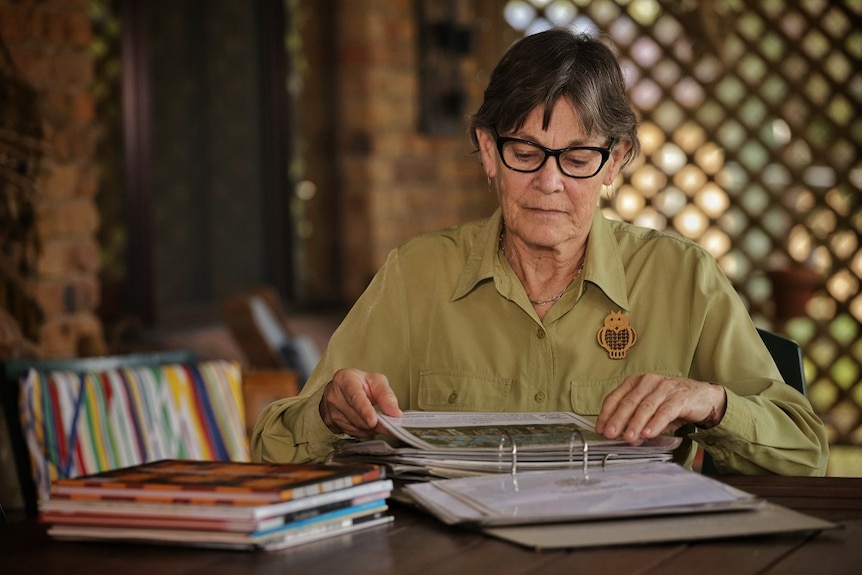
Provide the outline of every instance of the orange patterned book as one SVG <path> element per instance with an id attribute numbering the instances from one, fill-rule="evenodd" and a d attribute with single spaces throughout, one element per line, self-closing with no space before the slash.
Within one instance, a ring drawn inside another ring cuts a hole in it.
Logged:
<path id="1" fill-rule="evenodd" d="M 304 464 L 269 464 L 225 461 L 162 460 L 81 477 L 55 480 L 52 484 L 52 497 L 101 500 L 125 500 L 157 502 L 210 504 L 257 505 L 298 499 L 384 478 L 386 473 L 381 466 L 366 464 L 342 465 Z"/>

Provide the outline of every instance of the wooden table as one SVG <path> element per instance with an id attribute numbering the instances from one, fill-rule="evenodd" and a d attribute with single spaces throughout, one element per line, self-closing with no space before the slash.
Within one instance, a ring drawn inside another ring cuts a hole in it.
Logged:
<path id="1" fill-rule="evenodd" d="M 816 533 L 803 533 L 699 542 L 538 552 L 477 533 L 448 527 L 427 516 L 405 507 L 393 505 L 396 521 L 390 525 L 278 552 L 231 552 L 144 545 L 58 542 L 46 537 L 44 527 L 31 520 L 0 528 L 0 571 L 3 575 L 34 574 L 142 575 L 307 574 L 425 575 L 498 574 L 536 575 L 557 573 L 618 574 L 714 574 L 785 573 L 817 574 L 862 572 L 862 478 L 726 477 L 725 482 L 787 507 L 841 524 L 843 528 Z"/>

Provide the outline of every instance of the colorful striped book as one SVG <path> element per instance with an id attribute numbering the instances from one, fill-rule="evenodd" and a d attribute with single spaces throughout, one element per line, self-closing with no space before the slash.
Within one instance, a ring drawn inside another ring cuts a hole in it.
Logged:
<path id="1" fill-rule="evenodd" d="M 49 497 L 53 480 L 87 475 L 163 459 L 184 459 L 230 461 L 250 461 L 243 406 L 242 375 L 239 363 L 218 360 L 191 364 L 154 365 L 83 372 L 29 370 L 21 383 L 20 405 L 22 426 L 32 461 L 34 477 L 41 502 Z"/>
<path id="2" fill-rule="evenodd" d="M 166 459 L 75 478 L 58 479 L 52 482 L 52 498 L 62 498 L 205 504 L 260 505 L 293 500 L 342 489 L 385 478 L 384 467 L 370 464 L 340 465 L 305 464 L 265 464 L 230 461 L 207 461 Z"/>

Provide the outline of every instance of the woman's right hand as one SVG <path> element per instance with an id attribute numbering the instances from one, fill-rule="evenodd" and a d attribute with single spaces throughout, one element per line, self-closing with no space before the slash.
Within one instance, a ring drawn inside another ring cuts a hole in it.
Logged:
<path id="1" fill-rule="evenodd" d="M 319 411 L 324 423 L 335 434 L 343 433 L 359 438 L 369 437 L 382 431 L 378 427 L 379 421 L 375 407 L 379 407 L 382 413 L 396 417 L 402 416 L 397 399 L 385 375 L 380 373 L 366 372 L 356 369 L 342 369 L 337 371 L 326 387 L 319 406 Z"/>

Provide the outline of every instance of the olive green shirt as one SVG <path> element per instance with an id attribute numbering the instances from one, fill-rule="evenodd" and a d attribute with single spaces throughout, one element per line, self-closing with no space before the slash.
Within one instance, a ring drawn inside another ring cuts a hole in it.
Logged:
<path id="1" fill-rule="evenodd" d="M 727 390 L 727 409 L 721 423 L 706 431 L 687 425 L 676 433 L 685 438 L 675 457 L 684 465 L 693 462 L 694 440 L 704 446 L 721 472 L 824 475 L 828 451 L 824 426 L 805 397 L 784 383 L 739 297 L 712 257 L 695 243 L 675 236 L 606 219 L 597 208 L 592 224 L 583 272 L 540 321 L 521 284 L 497 246 L 502 215 L 420 236 L 394 250 L 332 337 L 326 351 L 299 396 L 273 402 L 259 416 L 252 439 L 252 456 L 257 460 L 277 462 L 320 461 L 339 437 L 329 432 L 318 412 L 323 389 L 340 367 L 385 373 L 403 410 L 477 411 L 569 411 L 596 417 L 606 395 L 630 375 L 653 373 L 723 384 Z M 611 312 L 620 312 L 637 336 L 622 358 L 611 358 L 611 334 L 601 332 Z"/>

